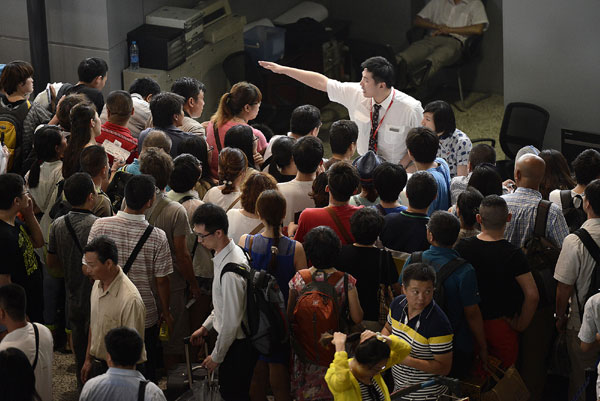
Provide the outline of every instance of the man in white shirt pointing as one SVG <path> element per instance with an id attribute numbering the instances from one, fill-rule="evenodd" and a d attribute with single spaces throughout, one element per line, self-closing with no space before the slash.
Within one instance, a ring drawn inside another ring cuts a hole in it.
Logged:
<path id="1" fill-rule="evenodd" d="M 362 72 L 362 78 L 359 83 L 351 82 L 344 83 L 328 78 L 320 73 L 283 66 L 271 62 L 259 61 L 261 66 L 276 73 L 286 75 L 315 89 L 327 92 L 329 99 L 345 106 L 348 110 L 351 120 L 358 124 L 359 132 L 357 147 L 358 153 L 362 155 L 369 150 L 373 150 L 388 161 L 394 163 L 401 163 L 405 168 L 410 162 L 407 153 L 405 142 L 406 134 L 411 128 L 419 126 L 422 119 L 423 109 L 419 101 L 398 90 L 393 88 L 394 76 L 394 68 L 384 57 L 370 57 L 361 64 Z"/>

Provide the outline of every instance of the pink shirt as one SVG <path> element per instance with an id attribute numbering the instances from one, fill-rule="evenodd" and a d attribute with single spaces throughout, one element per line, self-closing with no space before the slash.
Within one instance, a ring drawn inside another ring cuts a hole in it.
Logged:
<path id="1" fill-rule="evenodd" d="M 210 123 L 206 129 L 207 144 L 214 149 L 210 155 L 209 163 L 212 176 L 218 179 L 218 157 L 219 151 L 216 142 L 214 132 L 213 123 Z M 231 120 L 218 127 L 218 131 L 221 147 L 224 147 L 224 139 L 227 131 L 234 126 L 239 125 L 249 125 Z M 259 130 L 252 128 L 254 134 L 258 139 L 257 149 L 259 153 L 262 153 L 268 146 L 266 139 L 263 133 Z"/>

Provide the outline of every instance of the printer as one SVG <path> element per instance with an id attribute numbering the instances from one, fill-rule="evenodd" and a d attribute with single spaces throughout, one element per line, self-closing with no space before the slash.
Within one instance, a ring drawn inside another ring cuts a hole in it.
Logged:
<path id="1" fill-rule="evenodd" d="M 190 56 L 195 52 L 202 48 L 204 44 L 204 38 L 203 34 L 204 26 L 203 19 L 204 15 L 201 10 L 167 6 L 163 6 L 146 15 L 146 24 L 162 26 L 183 29 L 185 40 L 185 49 L 186 57 Z"/>
<path id="2" fill-rule="evenodd" d="M 204 40 L 211 43 L 216 43 L 233 34 L 242 31 L 246 22 L 246 17 L 238 15 L 232 14 L 230 5 L 228 0 L 205 0 L 198 3 L 194 8 L 203 12 L 204 30 Z"/>

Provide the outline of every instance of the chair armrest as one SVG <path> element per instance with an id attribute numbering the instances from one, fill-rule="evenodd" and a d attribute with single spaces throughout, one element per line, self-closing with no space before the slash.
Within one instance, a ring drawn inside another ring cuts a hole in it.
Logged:
<path id="1" fill-rule="evenodd" d="M 491 138 L 479 138 L 475 139 L 471 139 L 471 141 L 474 145 L 474 143 L 483 142 L 490 142 L 492 147 L 495 147 L 496 141 L 495 139 Z"/>

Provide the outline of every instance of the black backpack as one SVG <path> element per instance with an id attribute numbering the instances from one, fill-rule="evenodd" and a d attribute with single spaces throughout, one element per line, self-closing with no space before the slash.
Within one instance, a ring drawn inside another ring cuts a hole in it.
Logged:
<path id="1" fill-rule="evenodd" d="M 584 306 L 588 299 L 599 292 L 600 292 L 600 274 L 598 274 L 598 270 L 600 263 L 600 249 L 588 232 L 584 228 L 580 228 L 573 232 L 582 242 L 585 248 L 591 255 L 594 259 L 596 263 L 592 272 L 588 290 L 584 298 L 580 300 L 576 283 L 574 286 L 575 293 L 578 303 L 581 322 L 583 319 Z"/>
<path id="2" fill-rule="evenodd" d="M 125 187 L 127 183 L 133 176 L 133 174 L 127 172 L 120 168 L 116 173 L 112 180 L 107 187 L 106 194 L 109 198 L 111 202 L 114 213 L 117 213 L 121 208 L 123 200 L 125 197 Z"/>
<path id="3" fill-rule="evenodd" d="M 555 245 L 545 236 L 548 216 L 551 202 L 544 200 L 540 200 L 537 208 L 537 212 L 533 234 L 525 243 L 522 249 L 525 254 L 539 293 L 539 298 L 538 309 L 555 304 L 557 283 L 553 276 L 555 268 L 560 252 L 560 248 Z"/>
<path id="4" fill-rule="evenodd" d="M 434 294 L 434 300 L 447 314 L 448 308 L 444 285 L 445 281 L 460 267 L 467 263 L 467 261 L 461 257 L 457 257 L 444 264 L 436 274 L 436 278 Z M 418 251 L 411 254 L 411 263 L 422 263 L 422 256 L 423 252 Z"/>
<path id="5" fill-rule="evenodd" d="M 246 313 L 248 320 L 248 328 L 242 322 L 242 328 L 246 336 L 251 339 L 253 347 L 262 355 L 271 355 L 279 351 L 284 350 L 289 340 L 289 330 L 284 299 L 275 277 L 265 271 L 257 270 L 235 263 L 228 263 L 223 268 L 220 278 L 227 272 L 233 272 L 243 277 L 246 282 Z"/>
<path id="6" fill-rule="evenodd" d="M 587 220 L 587 216 L 583 208 L 583 198 L 579 194 L 574 197 L 571 196 L 571 190 L 560 190 L 560 197 L 562 208 L 562 212 L 569 228 L 569 233 L 573 233 Z M 576 202 L 578 206 L 574 206 Z"/>

